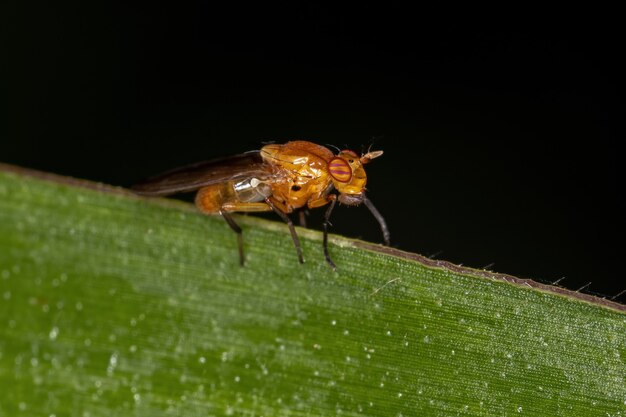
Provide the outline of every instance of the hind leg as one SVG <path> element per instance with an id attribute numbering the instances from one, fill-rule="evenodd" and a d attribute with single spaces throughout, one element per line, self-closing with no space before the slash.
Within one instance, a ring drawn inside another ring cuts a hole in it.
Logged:
<path id="1" fill-rule="evenodd" d="M 244 203 L 238 202 L 236 203 L 229 203 L 225 204 L 220 208 L 219 213 L 225 220 L 232 230 L 237 234 L 238 248 L 240 261 L 240 265 L 244 266 L 245 260 L 243 245 L 243 236 L 241 227 L 237 224 L 231 214 L 231 212 L 263 212 L 272 210 L 266 203 Z"/>

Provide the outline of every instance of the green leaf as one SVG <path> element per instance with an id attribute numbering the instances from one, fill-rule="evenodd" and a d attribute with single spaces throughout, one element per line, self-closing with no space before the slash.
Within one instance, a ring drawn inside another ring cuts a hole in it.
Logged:
<path id="1" fill-rule="evenodd" d="M 0 165 L 0 416 L 157 416 L 161 415 L 328 416 L 626 416 L 626 315 L 623 305 L 503 275 L 465 268 L 337 236 L 332 237 L 330 250 L 339 269 L 335 273 L 324 263 L 319 232 L 300 229 L 306 263 L 299 265 L 286 225 L 243 215 L 236 218 L 243 225 L 247 265 L 239 267 L 235 235 L 220 217 L 202 216 L 186 203 L 169 200 L 140 198 L 120 189 L 28 171 Z"/>

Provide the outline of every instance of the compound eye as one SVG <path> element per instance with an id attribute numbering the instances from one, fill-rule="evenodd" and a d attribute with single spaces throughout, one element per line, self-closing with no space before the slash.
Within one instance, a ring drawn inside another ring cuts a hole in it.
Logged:
<path id="1" fill-rule="evenodd" d="M 347 161 L 340 157 L 336 157 L 331 159 L 328 165 L 331 176 L 336 180 L 344 183 L 349 182 L 352 176 L 352 170 L 350 166 Z"/>

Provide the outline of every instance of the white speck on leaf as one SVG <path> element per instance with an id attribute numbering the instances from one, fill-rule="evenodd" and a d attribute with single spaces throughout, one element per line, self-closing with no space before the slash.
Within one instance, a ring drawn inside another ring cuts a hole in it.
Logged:
<path id="1" fill-rule="evenodd" d="M 59 333 L 59 330 L 56 326 L 52 328 L 49 333 L 49 339 L 52 340 L 56 340 L 57 337 Z"/>
<path id="2" fill-rule="evenodd" d="M 119 353 L 115 352 L 110 356 L 109 361 L 109 363 L 107 367 L 107 373 L 108 375 L 112 375 L 116 368 L 118 364 L 118 354 Z"/>

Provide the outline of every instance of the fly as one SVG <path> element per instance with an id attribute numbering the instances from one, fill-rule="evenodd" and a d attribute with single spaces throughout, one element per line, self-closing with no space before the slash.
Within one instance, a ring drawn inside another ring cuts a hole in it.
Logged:
<path id="1" fill-rule="evenodd" d="M 379 223 L 385 244 L 390 245 L 390 234 L 385 220 L 365 194 L 366 174 L 363 165 L 382 155 L 384 151 L 369 151 L 360 156 L 351 150 L 343 150 L 336 155 L 326 147 L 306 141 L 292 141 L 284 144 L 271 144 L 264 146 L 261 150 L 195 164 L 166 172 L 134 186 L 133 190 L 139 194 L 150 196 L 164 196 L 179 193 L 196 191 L 195 204 L 200 211 L 206 214 L 220 214 L 237 234 L 240 264 L 244 264 L 244 256 L 242 230 L 231 216 L 232 212 L 263 212 L 274 211 L 287 223 L 300 263 L 304 263 L 300 242 L 292 221 L 288 215 L 298 209 L 328 206 L 325 213 L 323 225 L 323 249 L 326 260 L 332 268 L 337 269 L 328 252 L 328 231 L 330 216 L 337 202 L 354 206 L 365 204 Z"/>

